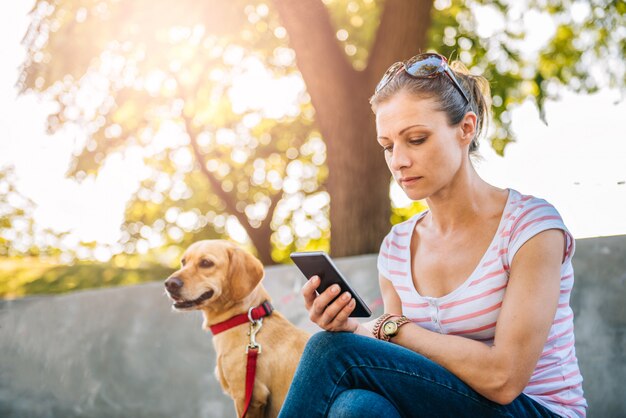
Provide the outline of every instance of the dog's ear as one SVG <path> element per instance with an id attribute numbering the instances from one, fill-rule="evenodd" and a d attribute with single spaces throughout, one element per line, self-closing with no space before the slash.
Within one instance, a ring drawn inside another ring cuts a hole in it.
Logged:
<path id="1" fill-rule="evenodd" d="M 234 299 L 239 300 L 244 298 L 256 287 L 263 277 L 263 265 L 256 257 L 244 250 L 235 246 L 227 248 L 229 259 L 229 269 L 228 273 L 231 284 Z"/>

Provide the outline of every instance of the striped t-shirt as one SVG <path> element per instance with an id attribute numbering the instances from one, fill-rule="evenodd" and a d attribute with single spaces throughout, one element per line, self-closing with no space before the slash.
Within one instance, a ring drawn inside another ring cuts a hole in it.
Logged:
<path id="1" fill-rule="evenodd" d="M 521 194 L 515 190 L 509 188 L 509 195 L 496 233 L 487 251 L 466 281 L 449 294 L 438 298 L 422 296 L 416 291 L 412 281 L 410 248 L 411 238 L 417 222 L 429 211 L 424 211 L 393 227 L 382 243 L 378 259 L 378 268 L 381 275 L 391 281 L 401 300 L 403 312 L 412 322 L 434 332 L 462 336 L 493 345 L 495 329 L 508 282 L 510 266 L 517 251 L 528 240 L 546 229 L 561 229 L 566 236 L 566 254 L 561 269 L 560 296 L 558 308 L 542 353 L 530 380 L 523 393 L 557 414 L 566 417 L 585 417 L 587 404 L 583 394 L 582 381 L 574 346 L 573 312 L 569 304 L 574 278 L 571 260 L 574 252 L 575 242 L 556 209 L 545 200 Z"/>

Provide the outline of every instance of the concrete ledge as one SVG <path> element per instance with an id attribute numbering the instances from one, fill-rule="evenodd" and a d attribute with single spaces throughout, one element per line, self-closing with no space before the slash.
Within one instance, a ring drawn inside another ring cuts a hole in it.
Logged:
<path id="1" fill-rule="evenodd" d="M 213 373 L 215 361 L 210 335 L 200 330 L 202 319 L 199 313 L 173 313 L 159 282 L 135 286 L 82 292 L 62 296 L 36 297 L 0 302 L 0 417 L 150 417 L 229 417 L 235 415 L 231 400 L 222 392 Z M 584 378 L 584 389 L 590 405 L 589 417 L 626 417 L 626 400 L 622 383 L 626 380 L 626 236 L 577 240 L 577 251 L 574 261 L 576 277 L 572 301 L 576 317 L 577 352 Z M 273 297 L 275 306 L 297 325 L 314 332 L 317 328 L 309 323 L 298 294 L 304 279 L 294 266 L 276 266 L 266 269 L 265 286 Z M 376 276 L 376 256 L 367 255 L 337 260 L 338 265 L 373 308 L 375 315 L 382 313 Z"/>

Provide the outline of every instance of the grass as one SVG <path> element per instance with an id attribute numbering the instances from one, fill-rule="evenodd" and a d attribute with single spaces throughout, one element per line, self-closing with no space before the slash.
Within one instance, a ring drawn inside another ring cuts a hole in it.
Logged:
<path id="1" fill-rule="evenodd" d="M 137 267 L 121 267 L 110 263 L 80 262 L 70 265 L 66 265 L 45 261 L 35 258 L 26 258 L 22 259 L 0 259 L 0 298 L 13 299 L 30 295 L 57 294 L 66 293 L 79 290 L 128 285 L 154 281 L 163 281 L 173 270 L 157 264 Z"/>

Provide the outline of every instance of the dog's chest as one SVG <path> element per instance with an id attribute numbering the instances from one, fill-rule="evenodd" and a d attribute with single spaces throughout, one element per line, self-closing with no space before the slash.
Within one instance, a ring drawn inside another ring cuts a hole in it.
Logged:
<path id="1" fill-rule="evenodd" d="M 244 384 L 247 361 L 246 349 L 249 343 L 245 329 L 238 335 L 232 335 L 227 338 L 218 338 L 222 335 L 215 336 L 213 340 L 216 353 L 216 366 L 215 373 L 223 388 L 228 392 L 232 392 L 235 386 L 239 386 Z M 262 355 L 260 355 L 257 364 L 257 370 L 262 364 Z"/>

